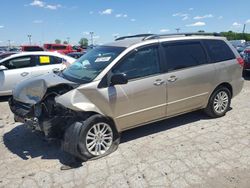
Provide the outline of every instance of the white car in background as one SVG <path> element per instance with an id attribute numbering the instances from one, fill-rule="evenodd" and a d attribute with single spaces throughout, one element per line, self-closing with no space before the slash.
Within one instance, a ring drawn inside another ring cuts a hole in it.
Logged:
<path id="1" fill-rule="evenodd" d="M 8 57 L 0 60 L 0 96 L 6 96 L 12 94 L 12 90 L 15 86 L 17 84 L 23 80 L 36 76 L 43 75 L 55 71 L 59 71 L 64 69 L 67 65 L 72 64 L 75 60 L 74 58 L 54 52 L 22 52 L 24 53 L 15 54 Z"/>

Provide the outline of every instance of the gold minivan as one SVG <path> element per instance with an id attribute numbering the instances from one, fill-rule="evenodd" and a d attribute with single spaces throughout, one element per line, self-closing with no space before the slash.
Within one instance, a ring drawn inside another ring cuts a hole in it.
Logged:
<path id="1" fill-rule="evenodd" d="M 230 107 L 231 99 L 239 93 L 243 86 L 242 73 L 244 62 L 238 53 L 223 36 L 202 34 L 153 35 L 151 34 L 122 37 L 111 43 L 99 46 L 89 51 L 64 71 L 37 77 L 24 81 L 17 85 L 13 91 L 13 97 L 9 100 L 10 107 L 15 116 L 15 120 L 24 123 L 30 128 L 42 131 L 47 138 L 58 138 L 62 140 L 64 150 L 81 159 L 99 158 L 113 151 L 119 143 L 119 136 L 122 131 L 189 112 L 202 109 L 210 116 L 214 118 L 224 116 Z"/>

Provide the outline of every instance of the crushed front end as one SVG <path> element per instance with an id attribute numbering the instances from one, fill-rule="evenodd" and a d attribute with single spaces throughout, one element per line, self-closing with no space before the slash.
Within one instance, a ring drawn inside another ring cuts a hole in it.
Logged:
<path id="1" fill-rule="evenodd" d="M 11 110 L 14 114 L 15 121 L 24 123 L 28 128 L 35 130 L 42 131 L 46 138 L 62 138 L 63 134 L 65 130 L 72 122 L 78 116 L 75 112 L 55 103 L 54 100 L 54 96 L 51 96 L 34 105 L 24 103 L 14 100 L 16 99 L 10 98 L 9 103 Z"/>
<path id="2" fill-rule="evenodd" d="M 46 75 L 46 79 L 42 76 L 37 78 L 25 81 L 20 84 L 14 89 L 13 94 L 9 101 L 9 105 L 11 110 L 14 114 L 15 121 L 24 123 L 28 128 L 35 130 L 42 131 L 47 138 L 62 138 L 64 132 L 70 124 L 74 121 L 80 116 L 79 113 L 65 107 L 55 102 L 55 97 L 62 95 L 66 93 L 77 86 L 73 83 L 68 81 L 58 76 L 53 74 L 54 75 Z"/>

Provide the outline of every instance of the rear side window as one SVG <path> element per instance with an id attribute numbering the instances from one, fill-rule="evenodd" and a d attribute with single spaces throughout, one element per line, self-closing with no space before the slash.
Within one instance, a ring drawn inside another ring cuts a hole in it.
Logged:
<path id="1" fill-rule="evenodd" d="M 164 49 L 166 57 L 168 71 L 172 71 L 185 68 L 201 65 L 207 63 L 207 59 L 206 54 L 203 48 L 200 43 L 201 42 L 193 42 L 189 41 L 191 42 L 185 42 L 169 43 L 163 44 Z"/>
<path id="2" fill-rule="evenodd" d="M 40 65 L 45 65 L 58 64 L 62 63 L 63 59 L 58 57 L 52 56 L 42 55 L 40 56 L 36 56 L 36 58 L 35 58 L 37 63 L 35 64 Z"/>
<path id="3" fill-rule="evenodd" d="M 204 40 L 204 43 L 210 57 L 211 64 L 212 63 L 214 63 L 228 60 L 235 59 L 235 56 L 230 48 L 224 41 L 220 40 Z"/>

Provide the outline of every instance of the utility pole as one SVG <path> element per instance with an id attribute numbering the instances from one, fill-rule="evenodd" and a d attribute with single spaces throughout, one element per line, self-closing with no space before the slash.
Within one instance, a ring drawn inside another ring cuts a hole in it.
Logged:
<path id="1" fill-rule="evenodd" d="M 67 42 L 69 45 L 70 39 L 70 37 L 67 37 Z"/>
<path id="2" fill-rule="evenodd" d="M 92 48 L 93 46 L 93 38 L 94 32 L 90 32 L 89 35 L 90 33 L 91 43 Z"/>
<path id="3" fill-rule="evenodd" d="M 29 34 L 27 35 L 29 40 L 29 45 L 31 45 L 31 39 L 32 35 Z"/>
<path id="4" fill-rule="evenodd" d="M 243 29 L 243 33 L 242 31 L 243 35 L 245 32 L 246 24 L 244 24 Z"/>
<path id="5" fill-rule="evenodd" d="M 8 44 L 9 50 L 11 47 L 11 42 L 12 41 L 8 40 Z"/>
<path id="6" fill-rule="evenodd" d="M 177 33 L 179 33 L 180 29 L 181 28 L 176 28 Z"/>

